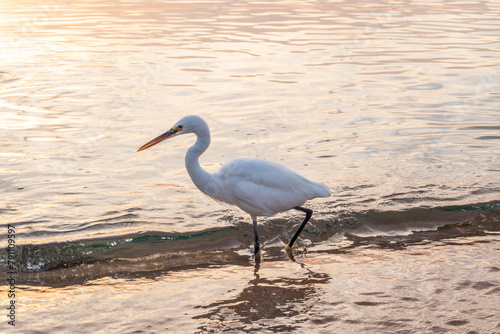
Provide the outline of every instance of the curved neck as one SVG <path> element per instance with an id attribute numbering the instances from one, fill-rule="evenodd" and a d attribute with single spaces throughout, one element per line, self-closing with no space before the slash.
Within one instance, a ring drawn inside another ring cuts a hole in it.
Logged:
<path id="1" fill-rule="evenodd" d="M 217 193 L 218 182 L 214 175 L 205 171 L 199 164 L 199 156 L 204 153 L 210 144 L 210 133 L 207 125 L 198 129 L 195 133 L 197 135 L 197 139 L 194 145 L 189 148 L 185 157 L 185 166 L 194 184 L 204 193 L 212 197 Z"/>

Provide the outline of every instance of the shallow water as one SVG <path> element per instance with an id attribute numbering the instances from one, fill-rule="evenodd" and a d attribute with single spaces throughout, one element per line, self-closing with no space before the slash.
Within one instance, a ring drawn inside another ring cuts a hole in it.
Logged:
<path id="1" fill-rule="evenodd" d="M 22 1 L 0 4 L 0 127 L 2 244 L 0 266 L 7 269 L 7 225 L 15 225 L 19 330 L 44 332 L 78 330 L 92 332 L 212 332 L 224 331 L 315 332 L 499 332 L 497 319 L 499 299 L 498 250 L 500 175 L 500 124 L 499 5 L 495 2 L 430 2 L 286 1 L 275 3 L 228 1 L 112 1 L 48 1 Z M 305 255 L 299 251 L 297 263 L 289 260 L 281 250 L 303 217 L 291 212 L 260 221 L 264 256 L 256 275 L 250 252 L 253 239 L 250 218 L 239 210 L 210 201 L 195 188 L 184 168 L 184 153 L 195 139 L 182 136 L 137 154 L 136 149 L 174 124 L 181 116 L 194 113 L 205 118 L 212 130 L 212 145 L 200 161 L 208 171 L 215 171 L 226 161 L 240 157 L 257 157 L 275 161 L 330 187 L 333 197 L 309 202 L 315 214 L 301 237 L 312 242 Z M 147 306 L 133 307 L 140 295 Z M 0 328 L 11 328 L 2 320 Z"/>
<path id="2" fill-rule="evenodd" d="M 116 276 L 109 276 L 66 286 L 29 285 L 21 288 L 19 301 L 22 305 L 20 322 L 25 333 L 56 332 L 68 333 L 77 328 L 84 333 L 212 333 L 217 332 L 244 333 L 305 333 L 357 333 L 496 333 L 500 329 L 498 298 L 500 288 L 498 258 L 500 243 L 488 236 L 445 239 L 400 250 L 361 246 L 346 252 L 335 253 L 320 251 L 297 257 L 296 262 L 287 261 L 285 255 L 280 259 L 264 259 L 259 269 L 241 256 L 217 253 L 195 265 L 190 265 L 190 260 L 203 254 L 184 254 L 185 264 L 155 277 L 150 270 L 146 270 L 133 279 Z M 87 267 L 74 271 L 95 270 Z M 66 270 L 66 277 L 73 275 Z"/>

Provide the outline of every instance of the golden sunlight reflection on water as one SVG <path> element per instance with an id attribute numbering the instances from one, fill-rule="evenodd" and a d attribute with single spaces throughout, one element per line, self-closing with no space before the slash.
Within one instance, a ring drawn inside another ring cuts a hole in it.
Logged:
<path id="1" fill-rule="evenodd" d="M 494 332 L 498 327 L 498 205 L 500 177 L 499 133 L 500 77 L 498 37 L 500 6 L 496 1 L 437 1 L 431 2 L 343 1 L 170 1 L 23 0 L 0 3 L 0 177 L 2 226 L 15 223 L 17 247 L 26 272 L 19 272 L 19 328 L 25 332 L 217 332 L 455 332 Z M 250 256 L 252 229 L 249 218 L 240 211 L 213 202 L 196 190 L 184 168 L 184 154 L 195 138 L 179 137 L 145 152 L 135 152 L 143 143 L 171 127 L 181 116 L 195 113 L 206 119 L 212 131 L 212 145 L 200 161 L 212 173 L 232 158 L 257 157 L 281 163 L 305 176 L 328 184 L 334 196 L 309 203 L 315 214 L 303 234 L 313 243 L 309 254 L 291 262 L 282 254 L 283 242 L 300 218 L 289 213 L 261 221 L 264 260 L 257 272 Z M 0 259 L 5 260 L 5 239 L 1 239 Z"/>
<path id="2" fill-rule="evenodd" d="M 469 187 L 492 188 L 487 180 L 498 180 L 498 156 L 496 148 L 499 78 L 497 74 L 495 24 L 489 17 L 498 9 L 491 1 L 475 5 L 442 3 L 435 5 L 374 4 L 321 2 L 267 4 L 257 3 L 232 3 L 152 2 L 147 6 L 134 1 L 109 3 L 60 1 L 44 4 L 30 1 L 2 4 L 4 20 L 0 24 L 2 34 L 1 99 L 2 154 L 11 154 L 8 162 L 16 176 L 6 178 L 5 185 L 19 212 L 30 212 L 31 198 L 54 204 L 63 184 L 71 196 L 54 211 L 49 208 L 31 220 L 48 220 L 56 225 L 66 220 L 92 221 L 95 216 L 73 211 L 76 203 L 90 207 L 98 216 L 124 206 L 145 208 L 141 214 L 144 221 L 165 224 L 146 213 L 162 207 L 165 216 L 183 216 L 186 201 L 181 199 L 194 190 L 183 168 L 183 155 L 190 140 L 175 141 L 144 155 L 134 154 L 138 144 L 167 128 L 183 114 L 196 112 L 207 118 L 213 131 L 213 146 L 202 159 L 212 171 L 231 158 L 255 156 L 283 162 L 305 175 L 326 182 L 336 193 L 357 185 L 373 185 L 377 191 L 359 195 L 354 202 L 393 206 L 373 198 L 409 191 L 406 186 L 421 187 L 433 199 L 470 197 Z M 170 205 L 166 208 L 164 190 L 153 186 L 162 183 L 177 184 L 178 190 L 169 192 Z M 199 194 L 195 198 L 202 212 L 216 207 Z M 430 204 L 411 197 L 407 203 Z M 31 158 L 16 160 L 17 153 Z M 63 210 L 74 214 L 59 217 Z M 487 201 L 487 196 L 470 200 Z"/>
<path id="3" fill-rule="evenodd" d="M 64 288 L 38 287 L 23 287 L 21 293 L 26 320 L 22 327 L 28 329 L 52 328 L 64 332 L 76 327 L 92 332 L 105 331 L 111 333 L 141 331 L 180 333 L 240 331 L 291 332 L 313 331 L 344 332 L 445 331 L 457 329 L 492 332 L 498 324 L 492 319 L 499 310 L 493 296 L 498 295 L 498 280 L 494 280 L 494 255 L 499 244 L 486 242 L 481 237 L 449 241 L 443 240 L 442 244 L 415 246 L 403 251 L 360 248 L 348 254 L 312 254 L 295 262 L 263 262 L 256 274 L 252 265 L 228 265 L 169 272 L 159 277 L 146 277 L 133 279 L 105 278 L 89 281 L 82 285 L 71 285 Z M 456 242 L 463 246 L 457 249 Z"/>

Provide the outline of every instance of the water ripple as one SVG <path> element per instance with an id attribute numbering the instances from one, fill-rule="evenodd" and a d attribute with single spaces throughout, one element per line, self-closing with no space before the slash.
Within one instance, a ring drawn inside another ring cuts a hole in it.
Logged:
<path id="1" fill-rule="evenodd" d="M 388 209 L 492 200 L 497 197 L 498 169 L 498 95 L 500 84 L 498 72 L 498 6 L 493 2 L 466 3 L 452 1 L 440 4 L 318 1 L 273 3 L 203 2 L 184 1 L 160 2 L 119 1 L 109 4 L 86 1 L 43 8 L 28 4 L 1 4 L 0 45 L 4 51 L 0 64 L 0 137 L 5 144 L 0 154 L 6 161 L 2 186 L 11 194 L 4 206 L 10 221 L 23 223 L 28 240 L 35 240 L 29 230 L 44 230 L 43 240 L 60 231 L 84 238 L 96 232 L 112 233 L 114 227 L 99 219 L 109 212 L 122 212 L 130 207 L 140 207 L 139 216 L 117 219 L 116 231 L 124 228 L 120 223 L 135 220 L 154 230 L 173 225 L 180 231 L 205 228 L 226 221 L 227 212 L 198 193 L 183 170 L 183 156 L 190 141 L 179 140 L 147 155 L 135 155 L 136 147 L 168 127 L 185 113 L 199 113 L 207 119 L 213 131 L 212 147 L 202 159 L 211 172 L 230 159 L 249 155 L 278 161 L 311 178 L 326 182 L 336 195 L 333 201 L 317 202 L 327 220 L 341 205 L 355 210 Z M 186 225 L 182 217 L 198 217 Z M 241 221 L 248 220 L 238 210 Z"/>

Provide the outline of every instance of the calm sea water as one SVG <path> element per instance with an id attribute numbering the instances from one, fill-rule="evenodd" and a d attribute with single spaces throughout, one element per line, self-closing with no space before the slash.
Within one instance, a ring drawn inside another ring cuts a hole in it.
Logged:
<path id="1" fill-rule="evenodd" d="M 78 331 L 85 332 L 305 332 L 437 332 L 492 333 L 500 331 L 499 223 L 500 203 L 500 4 L 494 1 L 469 2 L 255 1 L 22 1 L 0 4 L 0 159 L 2 276 L 7 268 L 8 224 L 15 226 L 18 331 L 41 333 Z M 184 168 L 184 155 L 195 137 L 181 136 L 138 154 L 138 147 L 171 127 L 182 116 L 195 113 L 206 119 L 212 131 L 212 145 L 200 160 L 206 169 L 214 172 L 227 160 L 242 157 L 257 157 L 281 163 L 311 179 L 328 184 L 333 196 L 308 203 L 316 214 L 301 236 L 313 243 L 305 250 L 300 246 L 294 262 L 286 257 L 282 248 L 303 217 L 292 212 L 261 220 L 263 262 L 256 266 L 250 255 L 253 238 L 250 218 L 238 209 L 217 204 L 197 191 Z M 0 328 L 13 329 L 2 319 Z M 0 305 L 10 303 L 5 294 Z"/>

